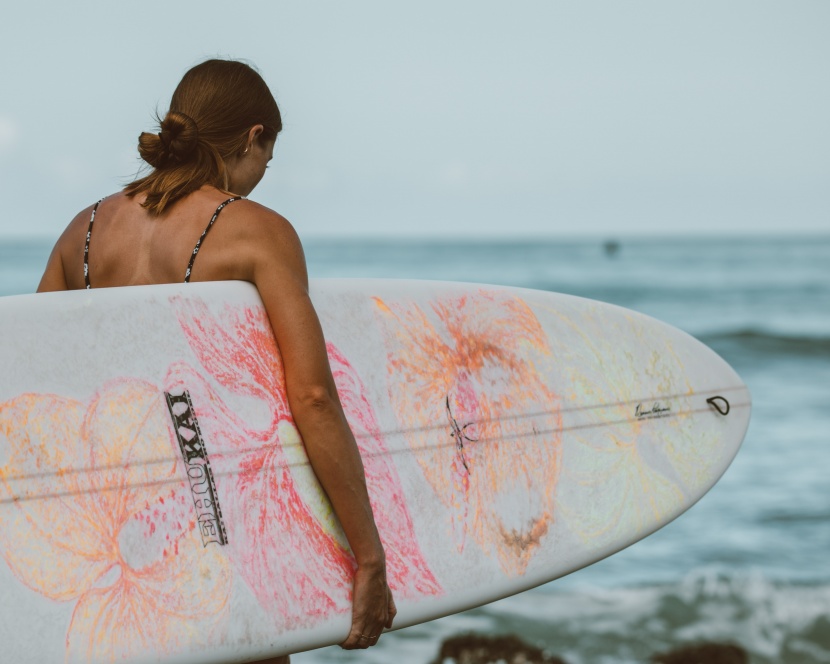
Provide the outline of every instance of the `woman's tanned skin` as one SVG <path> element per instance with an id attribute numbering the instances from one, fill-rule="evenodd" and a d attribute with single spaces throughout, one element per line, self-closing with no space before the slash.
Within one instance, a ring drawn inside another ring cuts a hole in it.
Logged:
<path id="1" fill-rule="evenodd" d="M 292 225 L 278 213 L 247 199 L 227 205 L 201 246 L 190 281 L 243 280 L 255 284 L 265 306 L 282 356 L 289 404 L 314 471 L 332 503 L 357 562 L 351 631 L 341 646 L 347 649 L 366 648 L 376 643 L 382 630 L 391 626 L 397 610 L 386 580 L 385 558 L 369 502 L 362 462 L 352 433 L 345 418 L 329 366 L 322 329 L 309 297 L 307 271 L 302 246 Z M 131 197 L 121 192 L 102 200 L 97 213 L 89 250 L 90 283 L 96 287 L 181 283 L 193 248 L 217 206 L 232 194 L 247 196 L 259 182 L 273 153 L 274 141 L 262 140 L 262 125 L 250 128 L 246 152 L 226 162 L 230 192 L 207 185 L 178 201 L 157 217 L 141 206 L 143 195 Z M 84 288 L 83 251 L 92 207 L 76 215 L 56 244 L 37 291 L 41 292 Z M 267 660 L 269 664 L 288 663 L 288 656 Z"/>

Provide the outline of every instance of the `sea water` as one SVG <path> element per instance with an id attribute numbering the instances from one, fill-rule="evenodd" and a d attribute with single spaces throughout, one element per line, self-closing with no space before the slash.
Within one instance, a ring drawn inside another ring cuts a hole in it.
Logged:
<path id="1" fill-rule="evenodd" d="M 575 664 L 646 662 L 652 653 L 703 641 L 732 642 L 747 649 L 754 663 L 830 663 L 830 236 L 803 238 L 725 238 L 623 239 L 615 242 L 546 239 L 508 242 L 311 240 L 305 246 L 311 277 L 389 277 L 471 281 L 552 290 L 610 302 L 651 315 L 689 332 L 713 348 L 737 370 L 752 391 L 754 407 L 746 442 L 722 480 L 693 508 L 657 533 L 608 559 L 559 580 L 490 605 L 383 636 L 378 646 L 362 653 L 329 648 L 294 656 L 295 664 L 339 662 L 426 664 L 434 658 L 441 640 L 460 633 L 515 634 Z M 36 240 L 0 240 L 0 296 L 35 290 L 51 246 Z"/>

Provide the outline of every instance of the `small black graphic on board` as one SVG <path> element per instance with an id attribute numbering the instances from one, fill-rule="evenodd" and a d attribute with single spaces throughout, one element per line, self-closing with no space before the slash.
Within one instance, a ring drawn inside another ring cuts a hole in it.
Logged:
<path id="1" fill-rule="evenodd" d="M 473 442 L 477 442 L 477 439 L 469 437 L 466 432 L 467 427 L 471 426 L 474 423 L 468 423 L 461 426 L 455 418 L 451 410 L 449 400 L 449 395 L 447 395 L 445 401 L 446 409 L 451 428 L 450 436 L 455 439 L 456 449 L 464 468 L 469 476 L 470 471 L 464 451 L 464 441 Z"/>

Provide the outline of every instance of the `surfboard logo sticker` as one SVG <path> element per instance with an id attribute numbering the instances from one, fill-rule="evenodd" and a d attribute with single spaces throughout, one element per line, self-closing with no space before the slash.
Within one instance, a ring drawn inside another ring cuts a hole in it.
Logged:
<path id="1" fill-rule="evenodd" d="M 219 505 L 214 477 L 188 390 L 184 390 L 177 394 L 164 392 L 185 466 L 196 511 L 198 526 L 204 547 L 213 542 L 224 546 L 228 541 L 226 531 Z"/>

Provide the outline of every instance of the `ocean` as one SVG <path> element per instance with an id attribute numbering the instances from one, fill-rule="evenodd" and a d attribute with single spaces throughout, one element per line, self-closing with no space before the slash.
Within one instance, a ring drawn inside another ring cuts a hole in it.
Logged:
<path id="1" fill-rule="evenodd" d="M 624 239 L 615 240 L 453 241 L 422 240 L 360 241 L 311 240 L 304 243 L 311 277 L 383 277 L 451 280 L 520 286 L 562 292 L 610 302 L 648 314 L 683 329 L 713 348 L 737 370 L 753 393 L 754 413 L 743 448 L 720 482 L 692 509 L 658 532 L 610 558 L 557 581 L 483 607 L 383 636 L 377 648 L 353 653 L 333 647 L 293 656 L 294 664 L 337 662 L 428 664 L 435 657 L 442 639 L 462 633 L 513 634 L 574 664 L 624 664 L 648 661 L 649 655 L 683 645 L 705 642 L 735 643 L 748 651 L 752 664 L 830 662 L 830 236 L 817 237 Z M 0 240 L 0 295 L 34 292 L 51 246 L 41 240 Z"/>

